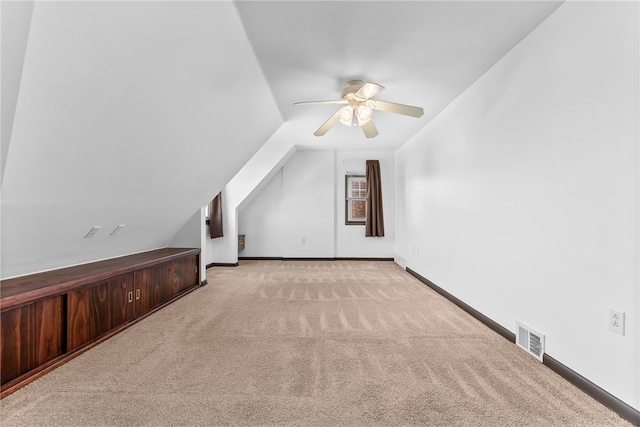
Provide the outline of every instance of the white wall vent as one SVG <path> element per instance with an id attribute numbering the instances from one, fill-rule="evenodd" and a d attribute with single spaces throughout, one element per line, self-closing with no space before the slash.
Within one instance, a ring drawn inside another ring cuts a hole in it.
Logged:
<path id="1" fill-rule="evenodd" d="M 405 259 L 396 254 L 394 257 L 394 261 L 404 269 L 406 270 L 406 267 L 407 263 Z"/>
<path id="2" fill-rule="evenodd" d="M 545 349 L 545 336 L 539 332 L 517 321 L 516 320 L 517 328 L 516 344 L 542 362 Z"/>

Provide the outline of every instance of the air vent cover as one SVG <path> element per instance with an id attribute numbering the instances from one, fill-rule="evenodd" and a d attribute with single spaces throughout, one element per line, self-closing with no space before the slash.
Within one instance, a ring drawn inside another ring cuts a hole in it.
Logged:
<path id="1" fill-rule="evenodd" d="M 406 270 L 407 264 L 407 263 L 406 259 L 403 258 L 396 254 L 395 253 L 394 260 L 394 261 L 404 269 Z"/>
<path id="2" fill-rule="evenodd" d="M 542 362 L 545 349 L 545 338 L 543 334 L 517 321 L 517 338 L 516 343 L 530 354 Z"/>

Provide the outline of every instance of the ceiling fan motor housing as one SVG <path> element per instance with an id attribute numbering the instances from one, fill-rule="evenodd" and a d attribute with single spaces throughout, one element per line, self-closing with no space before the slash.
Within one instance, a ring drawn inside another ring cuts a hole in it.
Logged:
<path id="1" fill-rule="evenodd" d="M 344 88 L 341 93 L 341 97 L 343 98 L 348 95 L 350 94 L 354 94 L 364 85 L 364 81 L 360 80 L 352 80 L 348 82 Z"/>

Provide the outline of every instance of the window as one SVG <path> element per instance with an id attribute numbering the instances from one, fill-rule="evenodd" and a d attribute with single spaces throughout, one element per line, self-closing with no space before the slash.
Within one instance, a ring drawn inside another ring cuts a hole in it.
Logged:
<path id="1" fill-rule="evenodd" d="M 364 225 L 366 218 L 366 196 L 367 192 L 366 183 L 366 177 L 363 175 L 345 175 L 345 190 L 346 200 L 345 225 Z"/>

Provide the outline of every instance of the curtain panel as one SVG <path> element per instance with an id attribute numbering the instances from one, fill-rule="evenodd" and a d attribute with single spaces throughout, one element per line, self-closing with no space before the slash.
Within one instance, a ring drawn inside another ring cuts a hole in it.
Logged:
<path id="1" fill-rule="evenodd" d="M 209 225 L 210 237 L 211 239 L 221 237 L 223 237 L 222 210 L 222 198 L 221 192 L 209 203 Z"/>
<path id="2" fill-rule="evenodd" d="M 381 180 L 380 165 L 378 160 L 366 160 L 366 186 L 367 190 L 366 207 L 365 237 L 384 237 L 384 227 L 383 208 Z"/>

